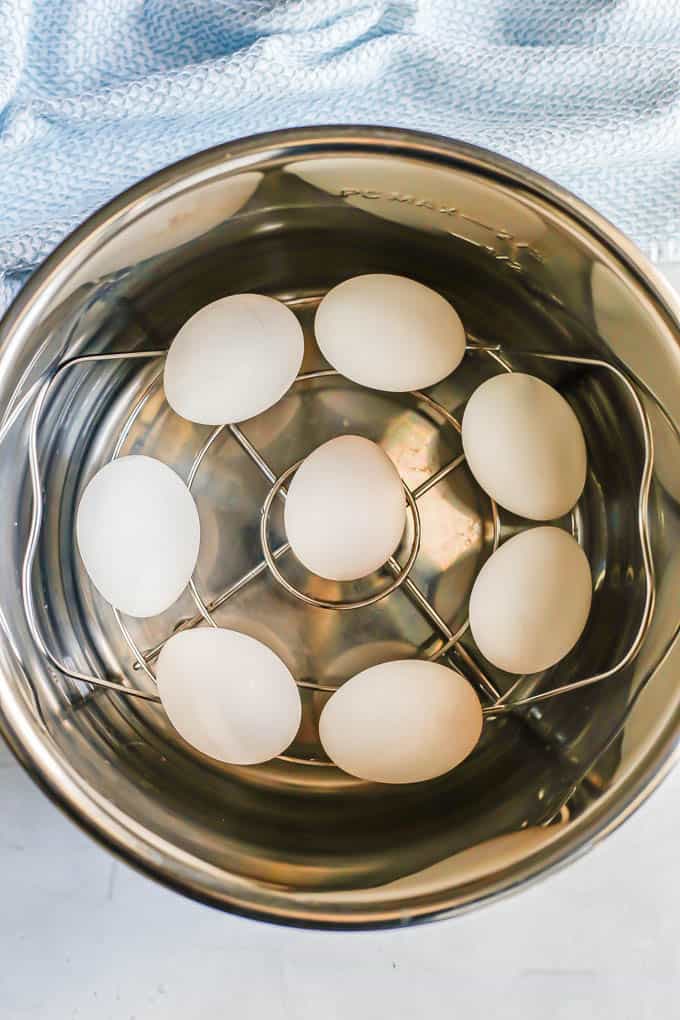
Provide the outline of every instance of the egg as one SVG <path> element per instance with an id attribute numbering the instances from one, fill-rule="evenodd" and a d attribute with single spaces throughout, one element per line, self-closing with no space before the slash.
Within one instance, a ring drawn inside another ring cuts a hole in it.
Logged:
<path id="1" fill-rule="evenodd" d="M 199 515 L 191 493 L 177 474 L 164 463 L 146 456 L 127 456 L 111 461 L 99 470 L 86 486 L 78 507 L 76 523 L 77 544 L 88 575 L 102 596 L 118 610 L 135 617 L 147 617 L 161 613 L 174 603 L 188 583 L 196 564 L 200 539 Z"/>
<path id="2" fill-rule="evenodd" d="M 412 279 L 388 274 L 369 274 L 348 279 L 331 289 L 323 298 L 316 312 L 315 333 L 319 348 L 329 363 L 344 376 L 361 385 L 380 390 L 400 392 L 429 387 L 446 377 L 460 364 L 465 351 L 466 340 L 464 327 L 455 309 L 437 292 Z"/>
<path id="3" fill-rule="evenodd" d="M 328 700 L 321 714 L 319 725 L 320 740 L 330 759 L 343 770 L 361 779 L 383 783 L 410 783 L 428 780 L 451 770 L 470 754 L 480 738 L 483 719 L 479 698 L 469 682 L 458 672 L 439 664 L 422 660 L 411 659 L 383 663 L 369 668 L 352 677 Z"/>
<path id="4" fill-rule="evenodd" d="M 479 649 L 486 659 L 500 669 L 516 674 L 533 673 L 546 669 L 560 661 L 574 646 L 583 632 L 589 615 L 592 595 L 592 575 L 587 557 L 573 537 L 559 528 L 541 525 L 516 535 L 501 545 L 486 562 L 477 576 L 471 592 L 469 607 L 470 629 Z"/>
<path id="5" fill-rule="evenodd" d="M 585 485 L 587 464 L 585 440 L 578 419 L 566 400 L 552 387 L 540 379 L 526 374 L 512 372 L 488 379 L 474 391 L 465 409 L 462 421 L 462 444 L 469 469 L 483 490 L 501 506 L 518 515 L 534 520 L 552 520 L 568 512 L 579 499 Z"/>
<path id="6" fill-rule="evenodd" d="M 300 370 L 304 351 L 304 340 L 301 325 L 292 311 L 284 304 L 267 296 L 255 294 L 240 294 L 221 298 L 200 309 L 180 329 L 169 348 L 164 369 L 164 388 L 167 401 L 177 414 L 198 424 L 215 425 L 239 422 L 251 418 L 272 406 L 287 392 Z"/>
<path id="7" fill-rule="evenodd" d="M 229 764 L 250 765 L 267 761 L 283 752 L 295 738 L 301 722 L 301 700 L 295 681 L 284 663 L 269 647 L 254 638 L 232 630 L 206 627 L 175 633 L 163 647 L 158 660 L 156 674 L 161 703 L 175 729 L 187 742 L 206 755 Z"/>
<path id="8" fill-rule="evenodd" d="M 332 439 L 314 450 L 302 463 L 290 483 L 285 504 L 284 523 L 287 538 L 295 555 L 310 572 L 331 580 L 346 581 L 366 576 L 382 566 L 399 545 L 406 524 L 406 503 L 401 479 L 391 460 L 377 444 L 361 436 L 348 435 Z"/>

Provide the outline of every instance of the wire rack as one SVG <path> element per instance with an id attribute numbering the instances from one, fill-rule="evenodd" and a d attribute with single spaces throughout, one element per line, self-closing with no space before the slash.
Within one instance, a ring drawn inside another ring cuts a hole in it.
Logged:
<path id="1" fill-rule="evenodd" d="M 194 575 L 187 586 L 197 609 L 193 616 L 180 622 L 164 639 L 146 650 L 139 647 L 118 610 L 111 609 L 132 658 L 132 673 L 142 671 L 155 686 L 154 664 L 163 646 L 174 633 L 203 624 L 216 628 L 214 613 L 267 571 L 292 599 L 329 611 L 353 611 L 385 599 L 400 588 L 428 622 L 439 642 L 427 656 L 431 661 L 442 660 L 465 674 L 482 695 L 486 718 L 529 708 L 534 704 L 604 681 L 626 668 L 639 652 L 652 620 L 655 598 L 655 583 L 648 522 L 648 504 L 653 468 L 653 441 L 649 420 L 637 388 L 656 400 L 638 380 L 633 381 L 624 370 L 601 359 L 513 350 L 513 357 L 558 362 L 612 374 L 631 399 L 640 423 L 644 457 L 639 483 L 637 509 L 637 530 L 644 576 L 644 598 L 638 626 L 625 652 L 609 669 L 524 697 L 516 697 L 523 676 L 502 693 L 461 640 L 469 625 L 467 620 L 454 632 L 410 576 L 420 545 L 421 528 L 418 501 L 466 462 L 462 452 L 413 489 L 403 486 L 412 524 L 410 547 L 403 563 L 391 556 L 386 565 L 392 579 L 378 591 L 353 601 L 326 601 L 298 589 L 287 579 L 281 565 L 291 548 L 286 541 L 273 549 L 269 535 L 271 513 L 275 500 L 286 500 L 286 486 L 302 461 L 292 464 L 278 476 L 237 424 L 221 425 L 211 431 L 193 460 L 186 481 L 191 490 L 210 447 L 227 430 L 270 485 L 260 516 L 261 560 L 209 602 L 200 592 Z M 32 499 L 31 521 L 22 564 L 21 595 L 29 630 L 40 653 L 54 669 L 70 679 L 132 697 L 159 702 L 158 694 L 134 686 L 127 675 L 114 678 L 76 671 L 60 661 L 46 642 L 36 608 L 33 578 L 45 507 L 38 443 L 39 432 L 47 399 L 61 376 L 85 364 L 141 360 L 158 362 L 157 370 L 133 406 L 119 434 L 111 459 L 119 457 L 132 427 L 161 382 L 165 349 L 117 353 L 87 354 L 66 358 L 50 369 L 33 384 L 0 425 L 0 443 L 23 412 L 30 407 L 28 454 Z M 489 358 L 505 372 L 513 371 L 500 345 L 491 345 L 468 333 L 465 358 Z M 460 434 L 461 423 L 445 406 L 424 391 L 413 391 L 411 396 L 417 404 L 425 406 L 449 428 Z M 300 373 L 293 386 L 304 387 L 313 380 L 339 375 L 332 368 Z M 498 548 L 501 536 L 500 511 L 489 496 L 492 530 L 492 552 Z M 299 687 L 332 694 L 336 687 L 299 679 Z M 307 765 L 322 765 L 331 763 L 283 754 L 281 759 Z M 660 404 L 662 412 L 678 436 L 677 429 Z M 572 531 L 577 537 L 576 516 L 572 514 Z"/>

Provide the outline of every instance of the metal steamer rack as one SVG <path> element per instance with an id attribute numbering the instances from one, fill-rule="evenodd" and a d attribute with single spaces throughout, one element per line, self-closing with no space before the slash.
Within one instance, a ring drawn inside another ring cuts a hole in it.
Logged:
<path id="1" fill-rule="evenodd" d="M 549 360 L 612 373 L 631 398 L 639 418 L 644 456 L 638 491 L 637 529 L 646 589 L 639 624 L 624 654 L 609 669 L 523 698 L 514 696 L 525 677 L 520 677 L 502 693 L 461 641 L 469 625 L 467 620 L 454 632 L 409 575 L 419 553 L 421 530 L 418 500 L 464 463 L 464 454 L 459 454 L 412 490 L 402 483 L 412 524 L 412 536 L 407 557 L 402 564 L 393 556 L 385 563 L 392 579 L 378 591 L 354 601 L 330 601 L 319 599 L 295 587 L 285 576 L 279 565 L 291 548 L 286 541 L 273 549 L 270 539 L 270 516 L 275 499 L 286 500 L 286 486 L 302 461 L 292 464 L 278 476 L 237 424 L 222 425 L 213 429 L 195 456 L 186 480 L 190 490 L 211 446 L 226 429 L 271 485 L 260 513 L 261 561 L 214 598 L 206 602 L 193 576 L 187 585 L 197 610 L 194 616 L 182 619 L 165 639 L 142 651 L 116 608 L 110 609 L 132 656 L 132 671 L 143 671 L 155 686 L 154 663 L 166 641 L 176 632 L 203 624 L 217 628 L 212 614 L 267 571 L 292 599 L 329 611 L 353 611 L 380 601 L 401 589 L 428 622 L 440 643 L 426 656 L 432 661 L 442 660 L 464 673 L 481 695 L 486 718 L 528 707 L 613 677 L 631 663 L 640 649 L 652 621 L 655 599 L 655 582 L 647 515 L 653 467 L 653 442 L 650 422 L 637 388 L 653 399 L 679 439 L 678 429 L 655 397 L 640 380 L 631 381 L 627 372 L 603 360 L 562 355 L 512 351 L 514 355 L 538 361 Z M 1 443 L 22 413 L 30 407 L 28 454 L 33 509 L 22 566 L 21 595 L 28 627 L 39 652 L 57 672 L 70 679 L 132 697 L 159 703 L 158 694 L 136 688 L 125 675 L 114 679 L 77 671 L 58 659 L 45 640 L 36 610 L 33 576 L 45 507 L 37 439 L 48 397 L 62 375 L 80 365 L 131 360 L 159 361 L 159 368 L 133 406 L 119 434 L 111 459 L 119 457 L 130 430 L 152 395 L 160 387 L 166 349 L 116 353 L 84 354 L 64 359 L 38 379 L 5 417 L 0 429 Z M 491 345 L 467 333 L 466 357 L 491 359 L 504 371 L 513 372 L 500 345 Z M 425 392 L 413 391 L 410 395 L 417 404 L 426 406 L 444 425 L 460 435 L 461 423 L 446 407 Z M 293 385 L 302 388 L 308 381 L 340 375 L 331 368 L 301 373 Z M 501 527 L 497 505 L 489 498 L 493 531 L 491 547 L 494 552 L 500 543 Z M 332 766 L 332 762 L 283 754 L 279 759 L 307 766 Z M 298 679 L 299 687 L 332 694 L 338 687 Z M 576 518 L 572 512 L 571 529 L 577 538 Z"/>

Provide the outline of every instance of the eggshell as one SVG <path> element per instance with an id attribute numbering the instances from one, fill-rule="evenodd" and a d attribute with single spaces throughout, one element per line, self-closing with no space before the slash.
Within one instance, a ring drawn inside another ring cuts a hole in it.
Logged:
<path id="1" fill-rule="evenodd" d="M 78 507 L 76 526 L 78 548 L 89 576 L 102 596 L 120 611 L 135 617 L 148 617 L 163 612 L 179 597 L 189 581 L 197 560 L 200 538 L 199 516 L 192 496 L 185 484 L 174 471 L 162 462 L 146 456 L 127 456 L 112 461 L 99 470 L 86 487 Z"/>
<path id="2" fill-rule="evenodd" d="M 239 294 L 222 298 L 203 307 L 190 318 L 178 332 L 169 349 L 164 370 L 164 389 L 169 405 L 182 417 L 201 424 L 216 425 L 239 422 L 255 416 L 275 404 L 290 388 L 300 369 L 304 351 L 304 340 L 301 325 L 292 311 L 284 304 L 272 298 L 256 294 Z"/>
<path id="3" fill-rule="evenodd" d="M 264 644 L 249 636 L 228 629 L 207 627 L 176 633 L 163 647 L 157 663 L 158 689 L 162 704 L 172 724 L 184 739 L 203 753 L 223 762 L 246 765 L 267 761 L 283 752 L 296 736 L 301 720 L 301 700 L 294 679 L 281 659 Z"/>
<path id="4" fill-rule="evenodd" d="M 465 351 L 466 338 L 463 324 L 451 304 L 435 291 L 412 279 L 388 274 L 369 274 L 348 279 L 331 289 L 320 302 L 315 319 L 315 333 L 320 350 L 329 363 L 344 376 L 364 386 L 381 390 L 400 392 L 429 387 L 449 375 L 459 364 Z"/>
<path id="5" fill-rule="evenodd" d="M 482 654 L 497 667 L 515 674 L 533 673 L 546 669 L 558 662 L 573 648 L 584 630 L 590 610 L 592 594 L 592 577 L 587 557 L 574 538 L 559 528 L 542 526 L 520 533 L 502 544 L 483 566 L 476 579 L 470 596 L 469 615 L 471 632 Z"/>
<path id="6" fill-rule="evenodd" d="M 468 756 L 478 742 L 483 722 L 481 703 L 474 689 L 462 675 L 442 665 L 427 661 L 410 659 L 379 664 L 360 672 L 345 683 L 328 701 L 321 714 L 319 728 L 321 742 L 327 754 L 341 769 L 361 779 L 384 783 L 410 783 L 428 780 L 447 772 Z"/>
<path id="7" fill-rule="evenodd" d="M 376 443 L 359 436 L 341 436 L 324 443 L 310 454 L 296 472 L 289 486 L 284 515 L 285 530 L 293 552 L 308 570 L 322 577 L 337 581 L 350 580 L 365 576 L 381 567 L 397 548 L 404 530 L 406 519 L 405 497 L 400 477 L 391 460 Z"/>
<path id="8" fill-rule="evenodd" d="M 521 373 L 506 373 L 489 379 L 476 389 L 465 408 L 462 423 L 462 443 L 468 466 L 480 486 L 501 506 L 521 516 L 534 520 L 550 520 L 558 518 L 572 509 L 583 491 L 587 467 L 586 448 L 582 430 L 576 415 L 560 393 L 540 379 Z"/>

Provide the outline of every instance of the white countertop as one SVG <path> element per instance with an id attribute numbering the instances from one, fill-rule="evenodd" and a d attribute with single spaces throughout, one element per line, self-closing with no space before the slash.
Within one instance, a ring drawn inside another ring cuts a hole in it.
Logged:
<path id="1" fill-rule="evenodd" d="M 458 919 L 399 931 L 371 933 L 328 933 L 287 929 L 236 918 L 186 900 L 124 866 L 84 835 L 49 802 L 2 747 L 0 761 L 3 821 L 0 827 L 0 1019 L 5 1020 L 261 1020 L 408 1020 L 421 1016 L 475 1020 L 667 1020 L 678 1017 L 680 993 L 680 851 L 680 769 L 675 770 L 640 810 L 604 843 L 577 862 L 519 894 Z"/>
<path id="2" fill-rule="evenodd" d="M 399 931 L 355 934 L 296 931 L 231 917 L 173 894 L 125 866 L 86 837 L 43 796 L 0 743 L 0 1020 L 216 1020 L 410 1020 L 416 1016 L 482 1020 L 667 1020 L 680 1016 L 680 769 L 676 770 L 624 826 L 584 858 L 518 895 L 456 920 Z"/>

